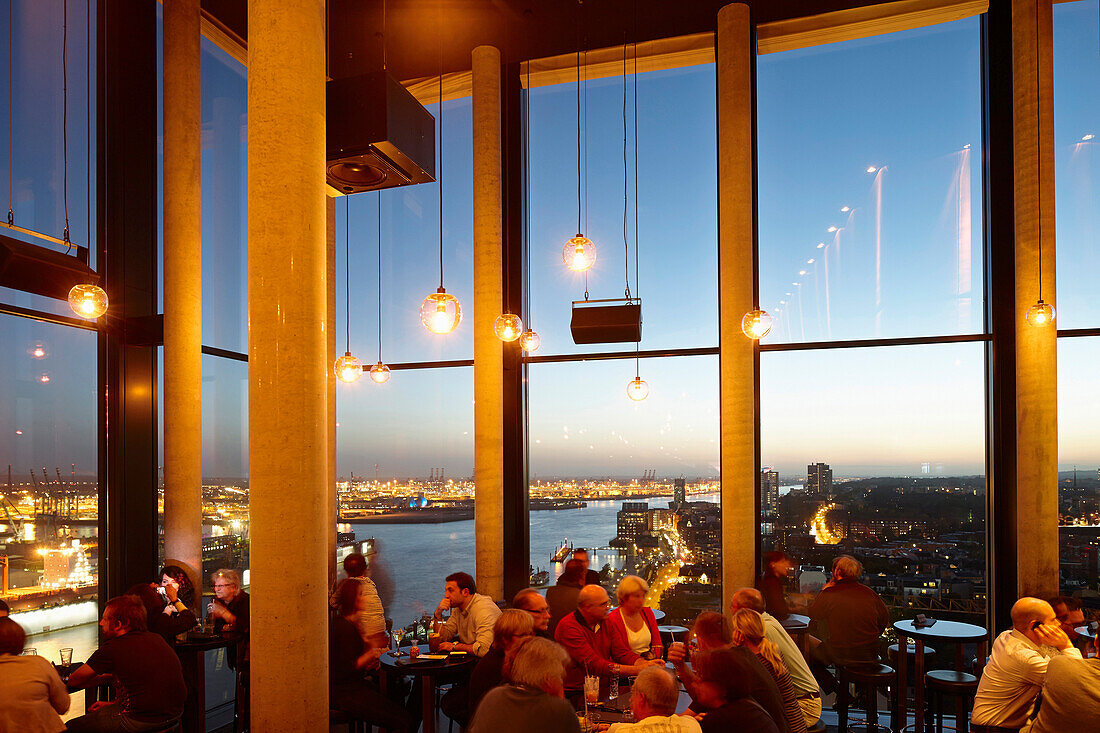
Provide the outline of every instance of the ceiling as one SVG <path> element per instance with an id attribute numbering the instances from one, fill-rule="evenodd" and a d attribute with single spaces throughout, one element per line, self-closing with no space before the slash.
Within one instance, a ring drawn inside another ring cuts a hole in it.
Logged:
<path id="1" fill-rule="evenodd" d="M 505 62 L 552 56 L 581 49 L 621 45 L 626 38 L 641 41 L 715 31 L 717 11 L 729 0 L 508 0 L 385 0 L 386 59 L 391 75 L 401 80 L 437 75 L 441 71 L 459 71 L 469 69 L 471 49 L 482 44 L 499 47 Z M 382 0 L 329 0 L 330 54 L 330 77 L 337 78 L 378 69 L 382 64 Z M 878 0 L 748 0 L 758 23 L 819 14 L 852 7 L 880 4 Z M 201 0 L 204 11 L 242 39 L 247 39 L 247 0 Z"/>

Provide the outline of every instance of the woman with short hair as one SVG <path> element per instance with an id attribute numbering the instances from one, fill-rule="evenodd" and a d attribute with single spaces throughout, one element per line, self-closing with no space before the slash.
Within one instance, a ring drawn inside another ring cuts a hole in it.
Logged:
<path id="1" fill-rule="evenodd" d="M 70 705 L 70 696 L 52 664 L 43 657 L 35 655 L 22 656 L 26 637 L 24 628 L 7 616 L 0 618 L 0 733 L 58 733 L 66 728 L 59 715 L 66 713 Z"/>
<path id="2" fill-rule="evenodd" d="M 487 654 L 479 660 L 471 675 L 468 692 L 467 720 L 474 714 L 482 698 L 492 689 L 508 681 L 504 671 L 505 664 L 512 661 L 520 646 L 528 640 L 534 637 L 534 621 L 529 613 L 516 609 L 507 609 L 502 612 L 495 623 L 493 642 Z"/>
<path id="3" fill-rule="evenodd" d="M 607 620 L 609 627 L 620 636 L 622 642 L 644 659 L 661 659 L 663 647 L 659 629 L 652 609 L 645 605 L 645 597 L 648 592 L 649 587 L 645 580 L 635 575 L 627 575 L 620 581 L 617 591 L 619 606 L 610 613 Z"/>

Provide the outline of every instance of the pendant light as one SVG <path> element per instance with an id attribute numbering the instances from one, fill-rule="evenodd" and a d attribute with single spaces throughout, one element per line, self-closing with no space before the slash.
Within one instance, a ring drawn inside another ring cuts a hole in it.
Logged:
<path id="1" fill-rule="evenodd" d="M 382 296 L 381 292 L 382 284 L 381 272 L 382 270 L 381 255 L 382 221 L 382 192 L 381 189 L 378 193 L 378 285 L 377 289 L 378 297 L 378 362 L 369 369 L 370 379 L 377 384 L 384 384 L 390 378 L 390 368 L 381 360 L 382 334 L 382 318 L 381 314 L 382 304 Z"/>
<path id="2" fill-rule="evenodd" d="M 350 205 L 350 197 L 345 196 L 345 307 L 346 320 L 345 324 L 346 346 L 345 354 L 334 362 L 334 373 L 342 381 L 346 383 L 356 382 L 362 375 L 362 362 L 350 353 L 350 267 L 349 256 L 350 252 L 349 243 L 349 219 L 348 212 Z"/>
<path id="3" fill-rule="evenodd" d="M 436 292 L 429 294 L 422 302 L 420 310 L 420 318 L 426 329 L 433 334 L 442 335 L 448 334 L 455 330 L 461 319 L 461 308 L 457 299 L 446 291 L 443 284 L 444 279 L 443 250 L 443 164 L 444 160 L 443 149 L 443 122 L 444 118 L 442 94 L 443 78 L 442 45 L 440 43 L 439 106 L 439 253 L 440 284 Z"/>
<path id="4" fill-rule="evenodd" d="M 85 283 L 75 285 L 70 289 L 67 299 L 71 310 L 80 317 L 91 319 L 100 318 L 107 310 L 109 305 L 107 293 L 96 284 Z M 63 88 L 63 205 L 65 221 L 62 238 L 68 249 L 72 248 L 69 228 L 67 175 L 68 171 L 67 156 L 67 0 L 63 4 L 63 33 L 62 56 Z M 11 50 L 12 43 L 9 36 L 9 91 L 11 87 L 10 75 L 11 71 Z M 14 222 L 13 211 L 10 202 L 8 220 L 11 226 Z M 9 120 L 9 156 L 11 149 L 11 124 Z M 9 35 L 11 32 L 11 6 L 9 2 Z M 9 161 L 9 172 L 12 165 Z M 92 144 L 89 138 L 88 145 Z"/>
<path id="5" fill-rule="evenodd" d="M 635 214 L 634 240 L 635 246 L 635 290 L 640 291 L 639 279 L 638 180 L 638 143 L 637 120 L 637 55 L 636 2 L 635 4 L 635 34 L 633 68 L 634 116 L 633 122 L 634 132 L 634 170 Z M 624 37 L 623 57 L 623 103 L 624 207 L 624 248 L 626 275 L 626 299 L 631 300 L 629 284 L 629 252 L 627 244 L 627 130 L 626 107 L 626 57 L 627 45 Z M 645 400 L 649 393 L 649 385 L 640 376 L 640 359 L 639 354 L 640 342 L 636 342 L 636 376 L 627 385 L 627 394 L 630 399 L 637 402 Z"/>
<path id="6" fill-rule="evenodd" d="M 581 52 L 578 44 L 576 71 L 577 169 L 577 201 L 578 217 L 577 234 L 568 240 L 563 247 L 562 256 L 564 264 L 571 270 L 577 272 L 585 272 L 592 267 L 596 259 L 596 248 L 593 242 L 582 233 L 582 191 L 581 187 L 582 177 L 581 136 Z M 578 6 L 582 5 L 584 0 L 578 0 Z"/>
<path id="7" fill-rule="evenodd" d="M 530 160 L 529 151 L 530 139 L 529 104 L 531 87 L 530 76 L 531 59 L 528 57 L 526 71 L 526 90 L 523 94 L 521 109 L 522 118 L 521 123 L 524 131 L 523 144 L 523 164 L 524 210 L 523 215 L 524 229 L 523 233 L 524 263 L 522 274 L 522 288 L 523 312 L 528 319 L 527 329 L 522 332 L 519 339 L 520 347 L 527 354 L 537 351 L 541 343 L 539 335 L 530 327 L 531 311 L 530 292 L 531 288 L 530 281 L 531 250 L 530 245 Z M 529 36 L 525 45 L 530 52 Z M 530 15 L 529 9 L 525 14 Z"/>
<path id="8" fill-rule="evenodd" d="M 742 320 L 741 327 L 744 334 L 751 339 L 758 340 L 767 335 L 771 330 L 773 319 L 771 315 L 762 309 L 754 309 L 745 314 Z"/>
<path id="9" fill-rule="evenodd" d="M 1042 159 L 1041 154 L 1042 148 L 1041 123 L 1040 114 L 1041 108 L 1039 96 L 1041 86 L 1039 30 L 1039 2 L 1036 6 L 1035 28 L 1036 50 L 1036 119 L 1038 188 L 1038 204 L 1036 208 L 1038 231 L 1038 301 L 1027 309 L 1024 319 L 1032 326 L 1043 327 L 1053 323 L 1056 313 L 1053 305 L 1044 302 L 1042 295 L 1042 192 L 1041 171 Z"/>

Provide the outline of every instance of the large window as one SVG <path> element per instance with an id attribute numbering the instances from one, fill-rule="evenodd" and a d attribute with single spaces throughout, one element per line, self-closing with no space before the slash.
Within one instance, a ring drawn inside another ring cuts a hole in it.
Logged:
<path id="1" fill-rule="evenodd" d="M 787 590 L 795 607 L 810 602 L 837 554 L 853 554 L 865 564 L 865 581 L 883 596 L 895 619 L 921 612 L 985 625 L 985 438 L 982 251 L 980 34 L 978 18 L 758 57 L 759 283 L 761 305 L 775 316 L 775 328 L 761 345 L 867 339 L 869 347 L 764 351 L 761 357 L 762 550 L 783 549 L 796 560 Z M 873 346 L 875 339 L 929 337 L 929 345 Z M 934 343 L 936 337 L 973 335 L 974 343 Z"/>

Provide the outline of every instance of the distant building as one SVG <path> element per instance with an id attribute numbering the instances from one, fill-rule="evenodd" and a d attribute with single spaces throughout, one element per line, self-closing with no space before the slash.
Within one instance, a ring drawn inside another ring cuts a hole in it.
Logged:
<path id="1" fill-rule="evenodd" d="M 679 533 L 687 548 L 693 555 L 697 564 L 705 566 L 712 577 L 717 577 L 721 567 L 721 516 L 719 504 L 709 502 L 692 502 L 687 504 L 681 514 L 681 518 L 678 525 Z"/>
<path id="2" fill-rule="evenodd" d="M 637 545 L 640 538 L 649 533 L 649 526 L 650 520 L 648 502 L 624 502 L 621 509 L 617 514 L 617 544 L 621 546 L 628 544 Z"/>
<path id="3" fill-rule="evenodd" d="M 651 532 L 657 532 L 676 529 L 676 514 L 674 510 L 670 509 L 665 509 L 657 508 L 649 510 L 649 515 L 648 530 Z"/>
<path id="4" fill-rule="evenodd" d="M 807 477 L 805 487 L 808 492 L 812 495 L 817 495 L 830 500 L 833 498 L 832 481 L 832 472 L 829 464 L 819 463 L 807 465 Z"/>
<path id="5" fill-rule="evenodd" d="M 686 483 L 684 478 L 678 478 L 674 480 L 674 501 L 678 506 L 684 504 L 686 500 Z"/>
<path id="6" fill-rule="evenodd" d="M 760 473 L 760 484 L 761 512 L 764 517 L 771 518 L 775 517 L 778 511 L 779 487 L 779 474 L 777 470 L 765 469 Z"/>

